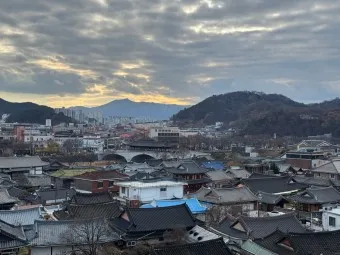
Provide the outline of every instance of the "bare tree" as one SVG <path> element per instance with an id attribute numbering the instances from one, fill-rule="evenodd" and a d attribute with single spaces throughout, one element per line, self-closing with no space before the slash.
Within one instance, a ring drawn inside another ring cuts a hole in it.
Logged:
<path id="1" fill-rule="evenodd" d="M 76 139 L 76 138 L 74 139 L 70 139 L 66 140 L 63 144 L 63 150 L 67 153 L 74 153 L 79 152 L 79 151 L 82 147 L 83 144 L 81 139 Z"/>
<path id="2" fill-rule="evenodd" d="M 84 255 L 98 255 L 100 248 L 103 244 L 107 243 L 113 238 L 113 233 L 108 229 L 108 225 L 105 220 L 99 219 L 91 219 L 84 221 L 75 221 L 63 236 L 66 242 L 72 245 L 75 249 L 77 251 Z"/>

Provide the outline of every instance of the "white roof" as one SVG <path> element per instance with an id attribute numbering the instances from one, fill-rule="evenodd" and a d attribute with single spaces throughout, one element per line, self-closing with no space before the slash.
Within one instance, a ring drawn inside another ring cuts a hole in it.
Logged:
<path id="1" fill-rule="evenodd" d="M 188 184 L 183 182 L 165 181 L 160 181 L 147 183 L 147 182 L 132 181 L 130 182 L 119 182 L 115 184 L 118 186 L 123 187 L 142 188 L 156 187 L 175 186 L 181 186 L 186 185 Z"/>

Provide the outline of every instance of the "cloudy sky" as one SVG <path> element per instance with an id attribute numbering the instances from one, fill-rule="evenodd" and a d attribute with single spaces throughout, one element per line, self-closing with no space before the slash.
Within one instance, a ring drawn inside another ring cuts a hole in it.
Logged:
<path id="1" fill-rule="evenodd" d="M 340 0 L 334 0 L 201 0 L 9 0 L 0 2 L 0 97 L 12 101 L 31 101 L 55 107 L 77 105 L 95 106 L 120 98 L 128 98 L 135 101 L 146 101 L 183 104 L 192 104 L 212 95 L 240 90 L 254 90 L 269 93 L 280 93 L 299 101 L 312 102 L 334 98 L 340 95 Z"/>

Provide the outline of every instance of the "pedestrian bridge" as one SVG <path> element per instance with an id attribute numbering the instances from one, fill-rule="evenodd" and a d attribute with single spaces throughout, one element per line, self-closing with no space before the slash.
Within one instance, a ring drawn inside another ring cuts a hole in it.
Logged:
<path id="1" fill-rule="evenodd" d="M 122 150 L 118 150 L 112 151 L 108 150 L 100 154 L 98 154 L 98 159 L 101 160 L 110 160 L 114 161 L 114 160 L 118 161 L 131 162 L 141 163 L 151 159 L 160 159 L 164 157 L 164 156 L 168 159 L 170 159 L 176 157 L 174 153 L 169 152 L 147 151 L 140 151 Z M 198 157 L 211 156 L 209 155 L 211 154 L 202 152 L 194 151 L 190 151 L 183 157 L 186 158 Z"/>

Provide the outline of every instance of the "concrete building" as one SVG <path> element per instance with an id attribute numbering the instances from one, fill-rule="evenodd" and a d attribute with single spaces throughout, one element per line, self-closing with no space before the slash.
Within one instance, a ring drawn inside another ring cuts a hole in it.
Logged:
<path id="1" fill-rule="evenodd" d="M 340 230 L 340 207 L 335 206 L 334 208 L 326 210 L 323 211 L 322 220 L 323 230 L 328 231 Z"/>
<path id="2" fill-rule="evenodd" d="M 156 140 L 160 142 L 179 142 L 180 133 L 180 129 L 177 127 L 153 127 L 155 128 L 150 128 L 149 133 L 149 137 Z"/>

